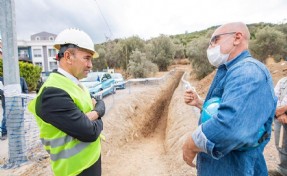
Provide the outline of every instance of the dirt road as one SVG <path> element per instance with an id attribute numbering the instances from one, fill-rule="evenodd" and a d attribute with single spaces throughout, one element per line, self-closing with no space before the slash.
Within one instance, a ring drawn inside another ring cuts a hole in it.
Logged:
<path id="1" fill-rule="evenodd" d="M 140 138 L 128 143 L 121 147 L 121 151 L 117 152 L 111 159 L 109 155 L 104 156 L 102 160 L 110 160 L 109 165 L 114 167 L 109 167 L 105 166 L 103 173 L 103 175 L 112 175 L 133 176 L 160 175 L 162 176 L 169 175 L 165 159 L 164 139 L 165 127 L 166 121 L 165 123 L 163 117 L 159 122 L 159 126 L 155 129 L 154 133 L 150 134 L 149 136 Z"/>

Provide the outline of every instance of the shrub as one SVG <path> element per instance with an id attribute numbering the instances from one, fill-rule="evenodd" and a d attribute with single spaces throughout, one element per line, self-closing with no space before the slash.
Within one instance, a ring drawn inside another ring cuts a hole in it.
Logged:
<path id="1" fill-rule="evenodd" d="M 209 74 L 214 70 L 214 68 L 209 62 L 207 57 L 206 50 L 208 48 L 209 38 L 205 37 L 201 37 L 197 39 L 195 39 L 188 45 L 187 50 L 187 54 L 192 64 L 193 70 L 195 72 L 196 76 L 197 79 L 201 79 L 208 75 Z"/>
<path id="2" fill-rule="evenodd" d="M 40 78 L 40 74 L 42 69 L 38 66 L 36 66 L 30 63 L 22 62 L 20 60 L 19 65 L 20 78 L 21 77 L 22 77 L 26 80 L 28 87 L 29 91 L 32 91 L 36 89 L 37 83 Z M 3 76 L 3 66 L 2 59 L 0 59 L 0 76 Z"/>

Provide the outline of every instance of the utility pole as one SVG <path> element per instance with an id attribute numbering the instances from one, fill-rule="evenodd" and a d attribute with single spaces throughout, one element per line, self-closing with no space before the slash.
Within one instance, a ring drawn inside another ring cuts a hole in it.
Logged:
<path id="1" fill-rule="evenodd" d="M 16 167 L 27 161 L 27 157 L 25 152 L 26 144 L 25 146 L 24 121 L 24 111 L 22 105 L 21 91 L 20 82 L 19 70 L 18 55 L 17 45 L 16 26 L 15 9 L 15 5 L 14 0 L 0 0 L 0 29 L 2 38 L 3 50 L 3 68 L 4 90 L 5 100 L 6 104 L 5 108 L 7 121 L 6 120 L 9 143 L 9 162 L 7 167 Z"/>
<path id="2" fill-rule="evenodd" d="M 125 52 L 126 59 L 125 57 L 126 63 L 126 72 L 128 68 L 128 56 L 127 49 L 127 45 L 125 46 L 125 50 L 126 54 Z"/>

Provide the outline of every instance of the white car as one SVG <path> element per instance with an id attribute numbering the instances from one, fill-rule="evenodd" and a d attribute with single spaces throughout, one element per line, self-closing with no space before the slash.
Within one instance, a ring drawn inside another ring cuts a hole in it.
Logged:
<path id="1" fill-rule="evenodd" d="M 126 85 L 126 82 L 123 77 L 122 74 L 118 73 L 115 73 L 111 74 L 113 79 L 115 80 L 115 87 L 118 89 L 125 89 Z"/>

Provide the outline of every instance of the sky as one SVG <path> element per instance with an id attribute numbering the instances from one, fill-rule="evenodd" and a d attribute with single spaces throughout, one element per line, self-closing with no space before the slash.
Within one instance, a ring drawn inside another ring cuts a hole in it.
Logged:
<path id="1" fill-rule="evenodd" d="M 169 35 L 182 34 L 188 32 L 192 32 L 205 29 L 215 25 L 219 25 L 230 22 L 240 21 L 247 24 L 263 22 L 276 24 L 283 23 L 287 23 L 287 0 L 195 0 L 100 0 L 14 0 L 15 4 L 17 40 L 30 40 L 30 36 L 43 31 L 56 34 L 67 28 L 73 27 L 78 28 L 86 32 L 96 44 L 105 42 L 107 39 L 126 38 L 133 36 L 138 36 L 145 40 L 162 35 L 160 34 Z"/>

